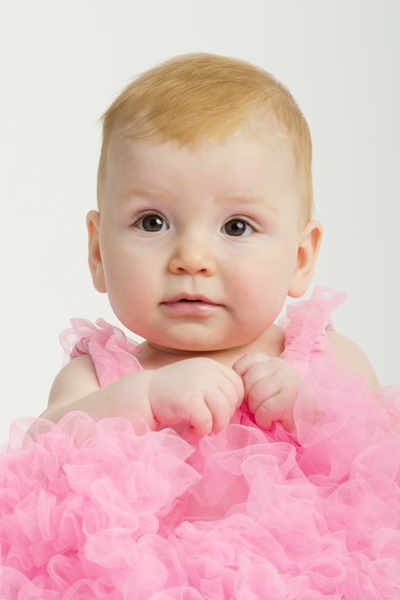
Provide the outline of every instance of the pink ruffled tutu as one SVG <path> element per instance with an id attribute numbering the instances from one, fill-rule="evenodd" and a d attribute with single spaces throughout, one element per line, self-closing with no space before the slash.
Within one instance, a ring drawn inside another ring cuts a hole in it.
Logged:
<path id="1" fill-rule="evenodd" d="M 95 423 L 83 412 L 68 413 L 57 425 L 41 418 L 12 423 L 8 450 L 0 456 L 0 600 L 87 600 L 91 599 L 130 600 L 307 600 L 328 599 L 371 600 L 400 598 L 400 436 L 395 429 L 400 420 L 400 387 L 386 387 L 372 394 L 334 358 L 324 332 L 329 323 L 329 315 L 345 296 L 320 286 L 309 300 L 291 305 L 279 325 L 285 330 L 286 342 L 282 357 L 295 365 L 305 378 L 295 409 L 297 440 L 276 424 L 271 432 L 259 429 L 244 402 L 225 431 L 196 440 L 184 428 L 181 435 L 169 428 L 136 436 L 126 418 L 111 418 Z M 71 357 L 90 352 L 102 386 L 141 368 L 134 355 L 138 348 L 117 329 L 99 320 L 96 325 L 77 319 L 61 339 Z"/>

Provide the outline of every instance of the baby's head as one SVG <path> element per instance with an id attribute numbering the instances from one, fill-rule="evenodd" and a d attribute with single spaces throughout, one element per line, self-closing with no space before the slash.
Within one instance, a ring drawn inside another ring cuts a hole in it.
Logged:
<path id="1" fill-rule="evenodd" d="M 101 205 L 103 183 L 107 172 L 107 161 L 115 140 L 149 140 L 160 142 L 171 140 L 182 146 L 193 147 L 203 142 L 225 140 L 241 129 L 249 133 L 249 137 L 270 138 L 272 121 L 276 135 L 288 137 L 295 157 L 297 183 L 300 202 L 300 213 L 303 224 L 312 217 L 313 205 L 312 177 L 311 172 L 312 149 L 310 133 L 306 120 L 287 88 L 264 70 L 244 61 L 215 55 L 199 53 L 176 57 L 144 73 L 130 84 L 118 97 L 103 116 L 103 142 L 98 173 L 98 200 Z M 267 119 L 269 127 L 264 126 Z"/>
<path id="2" fill-rule="evenodd" d="M 159 346 L 194 351 L 213 350 L 240 346 L 267 331 L 278 315 L 287 295 L 298 297 L 304 294 L 315 267 L 322 229 L 318 221 L 312 221 L 311 142 L 307 123 L 288 90 L 263 70 L 238 60 L 204 54 L 194 54 L 173 59 L 140 76 L 118 97 L 104 116 L 104 133 L 98 180 L 98 210 L 88 214 L 89 244 L 89 262 L 96 290 L 107 293 L 115 314 L 127 328 Z"/>

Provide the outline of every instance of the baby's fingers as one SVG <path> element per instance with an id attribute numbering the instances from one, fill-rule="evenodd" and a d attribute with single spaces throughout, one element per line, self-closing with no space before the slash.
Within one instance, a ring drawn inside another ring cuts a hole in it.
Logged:
<path id="1" fill-rule="evenodd" d="M 226 397 L 230 406 L 230 417 L 232 417 L 234 413 L 241 405 L 244 397 L 244 386 L 242 378 L 234 371 L 230 367 L 222 366 L 222 373 L 224 377 L 221 378 L 218 385 L 219 388 Z"/>
<path id="2" fill-rule="evenodd" d="M 229 423 L 231 416 L 233 416 L 232 408 L 225 394 L 220 389 L 216 389 L 213 393 L 208 395 L 206 399 L 207 405 L 212 415 L 213 419 L 212 430 L 217 433 L 226 427 Z"/>
<path id="3" fill-rule="evenodd" d="M 287 405 L 287 400 L 283 393 L 278 393 L 260 404 L 254 413 L 256 424 L 265 429 L 271 429 L 274 421 L 279 421 L 286 431 L 291 432 L 295 429 L 295 424 L 292 410 Z"/>
<path id="4" fill-rule="evenodd" d="M 264 366 L 260 364 L 252 367 L 243 378 L 247 395 L 249 408 L 254 414 L 262 403 L 277 395 L 282 389 L 282 383 L 279 378 L 270 374 L 265 375 L 262 368 Z"/>
<path id="5" fill-rule="evenodd" d="M 189 433 L 197 438 L 205 437 L 203 436 L 210 434 L 213 428 L 213 416 L 205 401 L 195 406 L 192 412 L 191 416 L 187 420 L 190 422 Z"/>
<path id="6" fill-rule="evenodd" d="M 202 437 L 209 434 L 213 431 L 217 433 L 227 426 L 231 417 L 231 406 L 225 394 L 217 387 L 211 391 L 208 391 L 204 399 L 200 402 L 193 406 L 192 412 L 189 419 L 191 426 L 188 431 L 195 437 Z M 231 391 L 232 395 L 233 388 L 230 383 Z"/>

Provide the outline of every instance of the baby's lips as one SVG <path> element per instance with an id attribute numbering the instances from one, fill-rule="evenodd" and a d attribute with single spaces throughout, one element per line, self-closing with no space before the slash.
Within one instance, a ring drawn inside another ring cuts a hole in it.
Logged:
<path id="1" fill-rule="evenodd" d="M 209 305 L 217 305 L 219 304 L 205 296 L 201 294 L 192 294 L 183 292 L 175 295 L 172 297 L 163 301 L 162 303 L 170 304 L 182 301 L 196 302 L 203 302 Z"/>

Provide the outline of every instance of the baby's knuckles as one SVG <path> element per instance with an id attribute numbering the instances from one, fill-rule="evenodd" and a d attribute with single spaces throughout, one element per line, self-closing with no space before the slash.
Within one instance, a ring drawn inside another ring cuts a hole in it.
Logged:
<path id="1" fill-rule="evenodd" d="M 263 403 L 269 400 L 277 394 L 278 394 L 281 388 L 281 385 L 277 377 L 271 376 L 269 375 L 258 379 L 249 386 L 247 394 L 249 408 L 252 413 L 255 413 Z"/>
<path id="2" fill-rule="evenodd" d="M 302 378 L 298 372 L 291 364 L 280 358 L 269 357 L 260 353 L 246 355 L 234 364 L 234 369 L 242 375 L 248 400 L 249 408 L 255 416 L 256 423 L 263 428 L 270 428 L 273 421 L 281 421 L 285 428 L 292 429 L 293 413 L 294 405 L 303 382 Z"/>
<path id="3" fill-rule="evenodd" d="M 255 365 L 259 363 L 267 363 L 273 359 L 267 355 L 258 351 L 257 353 L 248 353 L 244 355 L 234 363 L 233 367 L 232 367 L 234 371 L 244 378 L 249 369 Z"/>

